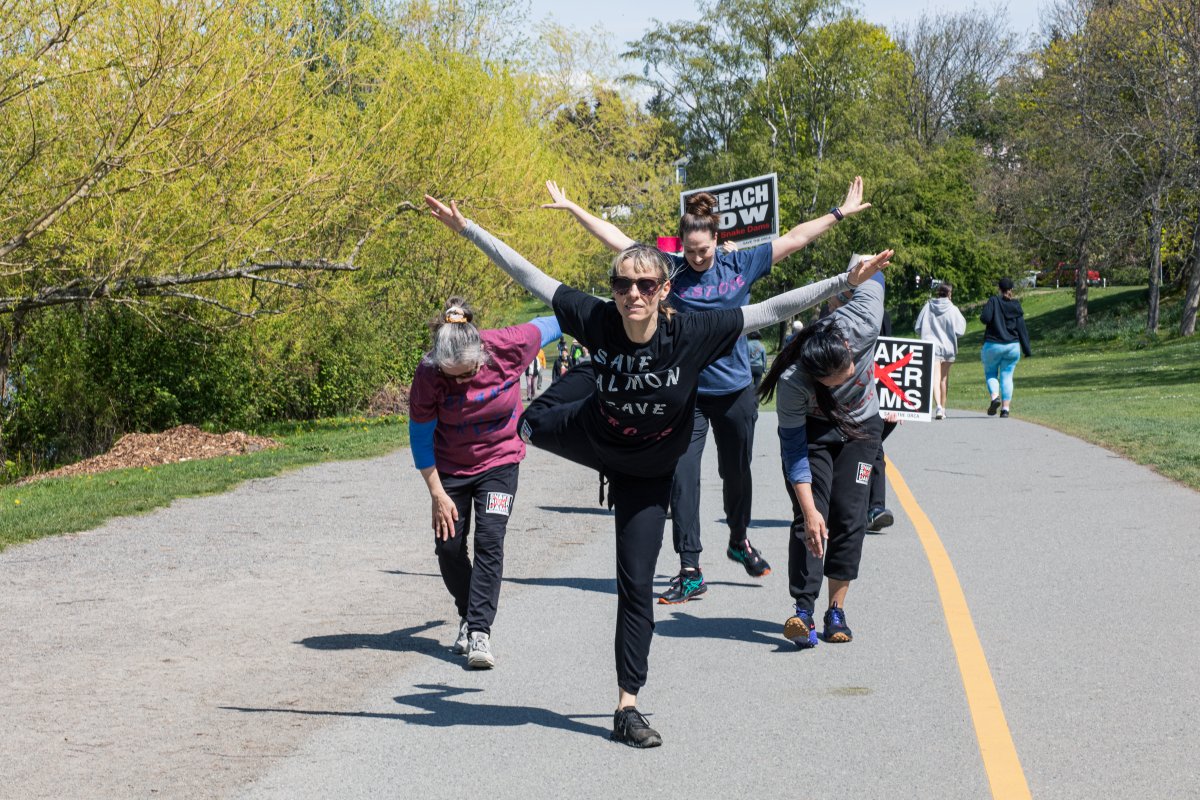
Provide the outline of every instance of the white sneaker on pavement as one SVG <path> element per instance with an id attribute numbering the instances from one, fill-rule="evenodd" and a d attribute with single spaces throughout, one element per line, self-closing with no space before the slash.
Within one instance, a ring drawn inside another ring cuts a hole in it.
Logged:
<path id="1" fill-rule="evenodd" d="M 495 664 L 495 659 L 490 647 L 490 638 L 487 633 L 475 632 L 470 635 L 470 642 L 467 665 L 473 669 L 492 669 Z"/>

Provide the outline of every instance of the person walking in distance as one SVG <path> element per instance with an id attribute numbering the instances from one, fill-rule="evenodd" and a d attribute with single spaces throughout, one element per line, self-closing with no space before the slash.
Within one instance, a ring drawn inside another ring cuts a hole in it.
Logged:
<path id="1" fill-rule="evenodd" d="M 425 480 L 432 502 L 432 524 L 439 569 L 459 613 L 459 626 L 453 652 L 466 655 L 469 668 L 489 669 L 496 665 L 490 637 L 497 612 L 503 569 L 504 541 L 517 490 L 519 465 L 525 454 L 525 444 L 516 435 L 522 372 L 541 347 L 561 336 L 555 317 L 542 317 L 525 324 L 494 330 L 480 330 L 474 325 L 472 309 L 462 297 L 451 297 L 431 324 L 433 344 L 416 369 L 410 391 L 409 431 L 414 464 Z M 474 513 L 474 561 L 470 558 L 466 541 Z"/>
<path id="2" fill-rule="evenodd" d="M 858 286 L 849 301 L 800 333 L 775 359 L 758 392 L 765 402 L 778 390 L 777 407 L 785 482 L 794 513 L 789 548 L 789 585 L 795 612 L 784 624 L 784 636 L 802 649 L 817 646 L 818 638 L 813 617 L 823 578 L 828 579 L 829 607 L 825 613 L 822 637 L 828 642 L 850 642 L 853 637 L 843 608 L 851 582 L 857 578 L 866 526 L 869 483 L 874 461 L 880 449 L 882 428 L 874 378 L 874 352 L 884 310 L 884 287 L 881 277 Z M 850 263 L 862 263 L 861 255 Z"/>
<path id="3" fill-rule="evenodd" d="M 756 391 L 761 382 L 762 377 L 765 371 L 767 360 L 766 348 L 762 341 L 761 332 L 755 331 L 747 335 L 749 359 L 753 384 Z"/>
<path id="4" fill-rule="evenodd" d="M 663 603 L 684 603 L 707 592 L 701 565 L 700 485 L 702 457 L 710 426 L 715 440 L 725 517 L 728 528 L 727 558 L 741 564 L 749 576 L 757 578 L 770 574 L 770 564 L 746 536 L 751 516 L 753 490 L 751 466 L 754 428 L 758 415 L 748 344 L 740 339 L 731 353 L 709 366 L 700 379 L 691 442 L 676 471 L 671 492 L 673 544 L 680 560 L 680 570 L 659 600 Z M 862 177 L 854 178 L 841 205 L 826 214 L 799 225 L 774 240 L 749 249 L 723 253 L 718 246 L 719 221 L 714 195 L 704 192 L 689 196 L 678 226 L 683 255 L 671 255 L 672 304 L 683 312 L 738 308 L 748 304 L 752 285 L 769 273 L 772 266 L 808 245 L 845 218 L 870 208 L 870 203 L 864 203 Z M 542 207 L 567 211 L 589 232 L 612 250 L 620 252 L 634 241 L 611 223 L 594 216 L 569 199 L 554 181 L 546 182 L 552 201 Z"/>
<path id="5" fill-rule="evenodd" d="M 840 290 L 868 279 L 887 263 L 887 251 L 862 263 L 856 270 L 746 307 L 679 314 L 669 307 L 671 262 L 654 247 L 634 243 L 615 256 L 609 276 L 613 300 L 607 301 L 566 286 L 548 276 L 482 228 L 466 220 L 453 203 L 448 206 L 427 195 L 431 213 L 452 230 L 465 236 L 518 283 L 552 308 L 564 332 L 587 343 L 593 359 L 574 368 L 530 405 L 517 427 L 524 441 L 599 472 L 608 482 L 615 527 L 617 612 L 614 647 L 618 693 L 612 739 L 637 747 L 657 747 L 663 740 L 636 707 L 637 696 L 646 682 L 654 619 L 653 577 L 664 531 L 672 477 L 680 458 L 688 451 L 700 377 L 709 365 L 729 354 L 743 334 L 780 321 Z"/>
<path id="6" fill-rule="evenodd" d="M 953 286 L 947 282 L 941 282 L 935 291 L 935 297 L 926 302 L 918 314 L 914 328 L 920 338 L 934 344 L 933 371 L 933 397 L 935 404 L 935 420 L 945 419 L 945 408 L 948 403 L 948 378 L 958 351 L 958 338 L 966 332 L 966 320 L 952 301 Z"/>
<path id="7" fill-rule="evenodd" d="M 1013 374 L 1023 352 L 1026 357 L 1032 356 L 1029 338 L 1021 305 L 1013 296 L 1013 281 L 1006 276 L 998 281 L 999 293 L 989 298 L 979 317 L 986 329 L 981 355 L 990 402 L 987 412 L 989 416 L 995 416 L 999 408 L 1001 418 L 1009 417 L 1013 390 Z"/>

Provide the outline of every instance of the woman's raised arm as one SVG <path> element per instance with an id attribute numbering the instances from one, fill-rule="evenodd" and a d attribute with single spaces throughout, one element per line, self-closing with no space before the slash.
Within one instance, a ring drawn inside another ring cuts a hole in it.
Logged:
<path id="1" fill-rule="evenodd" d="M 553 297 L 561 282 L 547 275 L 510 247 L 477 224 L 466 219 L 457 208 L 453 200 L 448 206 L 429 195 L 425 195 L 425 200 L 433 217 L 443 223 L 451 230 L 462 235 L 473 243 L 498 266 L 530 293 L 547 305 L 551 305 Z"/>
<path id="2" fill-rule="evenodd" d="M 788 291 L 759 303 L 743 307 L 743 334 L 776 323 L 815 305 L 845 289 L 862 284 L 891 263 L 892 250 L 886 250 L 868 259 L 862 260 L 847 273 Z"/>

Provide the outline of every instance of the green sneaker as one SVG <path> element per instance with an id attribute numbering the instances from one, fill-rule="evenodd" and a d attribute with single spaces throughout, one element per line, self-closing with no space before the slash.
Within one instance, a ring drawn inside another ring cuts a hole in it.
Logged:
<path id="1" fill-rule="evenodd" d="M 703 573 L 699 570 L 694 571 L 682 571 L 672 579 L 671 583 L 667 590 L 660 595 L 658 600 L 659 604 L 681 604 L 707 592 L 707 586 L 704 581 Z"/>
<path id="2" fill-rule="evenodd" d="M 751 545 L 748 539 L 744 539 L 740 546 L 728 545 L 726 554 L 729 559 L 742 564 L 748 575 L 755 578 L 760 578 L 770 574 L 771 570 L 770 566 L 758 550 Z"/>

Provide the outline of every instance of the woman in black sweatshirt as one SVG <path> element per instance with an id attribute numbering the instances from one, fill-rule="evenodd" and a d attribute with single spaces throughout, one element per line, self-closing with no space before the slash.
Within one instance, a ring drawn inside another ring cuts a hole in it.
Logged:
<path id="1" fill-rule="evenodd" d="M 990 402 L 987 414 L 993 417 L 999 408 L 1001 417 L 1009 417 L 1013 386 L 1013 373 L 1022 353 L 1026 356 L 1032 356 L 1028 334 L 1021 305 L 1013 296 L 1013 281 L 1005 276 L 998 283 L 999 293 L 989 298 L 980 315 L 980 320 L 986 327 L 981 355 Z"/>

